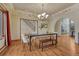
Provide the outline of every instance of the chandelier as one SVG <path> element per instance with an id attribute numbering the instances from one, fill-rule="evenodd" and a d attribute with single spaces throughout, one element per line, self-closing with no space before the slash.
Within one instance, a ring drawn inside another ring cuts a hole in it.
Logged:
<path id="1" fill-rule="evenodd" d="M 42 2 L 42 13 L 37 15 L 39 19 L 43 20 L 47 19 L 49 15 L 44 11 L 44 4 Z"/>

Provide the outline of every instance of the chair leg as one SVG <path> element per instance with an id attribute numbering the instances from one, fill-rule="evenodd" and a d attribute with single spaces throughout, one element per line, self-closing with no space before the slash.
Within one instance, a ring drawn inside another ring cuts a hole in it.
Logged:
<path id="1" fill-rule="evenodd" d="M 25 48 L 24 42 L 23 45 L 23 52 Z"/>

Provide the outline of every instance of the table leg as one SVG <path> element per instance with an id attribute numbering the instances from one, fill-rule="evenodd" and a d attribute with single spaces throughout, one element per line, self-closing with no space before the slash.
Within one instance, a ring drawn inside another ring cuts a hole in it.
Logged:
<path id="1" fill-rule="evenodd" d="M 53 42 L 52 40 L 52 45 L 54 45 Z"/>
<path id="2" fill-rule="evenodd" d="M 43 41 L 42 43 L 42 52 L 43 50 Z"/>
<path id="3" fill-rule="evenodd" d="M 30 52 L 31 50 L 31 38 L 30 36 L 29 48 Z"/>
<path id="4" fill-rule="evenodd" d="M 55 44 L 57 45 L 57 33 L 56 36 L 56 40 Z"/>

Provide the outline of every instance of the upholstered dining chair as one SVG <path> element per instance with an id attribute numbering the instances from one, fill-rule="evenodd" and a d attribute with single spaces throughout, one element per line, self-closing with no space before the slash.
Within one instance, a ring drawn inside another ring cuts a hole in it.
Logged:
<path id="1" fill-rule="evenodd" d="M 25 49 L 25 45 L 28 45 L 29 41 L 29 36 L 25 35 L 27 34 L 22 34 L 21 37 L 22 44 L 24 51 Z M 27 46 L 27 48 L 28 48 L 28 47 Z"/>

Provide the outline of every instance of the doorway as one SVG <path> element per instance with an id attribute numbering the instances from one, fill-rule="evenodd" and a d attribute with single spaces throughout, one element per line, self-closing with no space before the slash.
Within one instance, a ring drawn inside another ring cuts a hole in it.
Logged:
<path id="1" fill-rule="evenodd" d="M 61 33 L 62 35 L 69 34 L 70 30 L 69 26 L 70 28 L 70 20 L 67 18 L 65 18 L 61 20 Z"/>
<path id="2" fill-rule="evenodd" d="M 75 37 L 75 22 L 74 21 L 69 19 L 70 18 L 64 18 L 62 19 L 57 21 L 55 27 L 55 32 L 58 32 L 59 35 L 67 35 L 73 37 Z"/>
<path id="3" fill-rule="evenodd" d="M 2 12 L 1 10 L 0 12 L 0 50 L 4 48 L 7 44 L 7 20 L 6 13 Z"/>
<path id="4" fill-rule="evenodd" d="M 62 19 L 61 22 L 61 34 L 64 35 L 65 34 L 70 36 L 73 37 L 75 36 L 75 25 L 74 21 L 73 21 L 68 18 L 64 18 L 66 19 Z"/>

